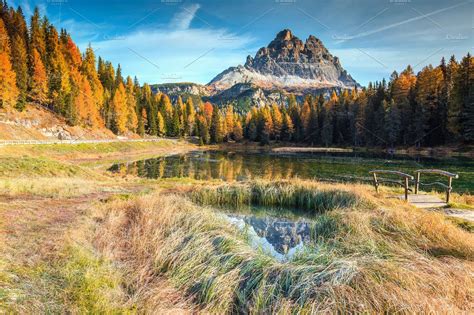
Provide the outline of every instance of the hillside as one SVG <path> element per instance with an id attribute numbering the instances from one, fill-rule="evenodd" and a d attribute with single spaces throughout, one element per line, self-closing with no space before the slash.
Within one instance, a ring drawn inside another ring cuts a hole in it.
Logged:
<path id="1" fill-rule="evenodd" d="M 109 130 L 105 128 L 87 128 L 79 126 L 70 126 L 66 123 L 65 119 L 39 105 L 30 104 L 21 112 L 0 110 L 0 140 L 54 140 L 58 139 L 67 140 L 79 139 L 83 140 L 88 139 L 116 139 L 117 137 Z"/>

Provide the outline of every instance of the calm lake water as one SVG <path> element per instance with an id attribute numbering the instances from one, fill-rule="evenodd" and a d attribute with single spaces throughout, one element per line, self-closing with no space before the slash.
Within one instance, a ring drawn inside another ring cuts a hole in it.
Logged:
<path id="1" fill-rule="evenodd" d="M 121 164 L 115 164 L 109 170 L 113 172 L 122 172 L 148 178 L 168 178 L 219 179 L 226 181 L 238 181 L 259 178 L 272 180 L 293 178 L 316 179 L 325 181 L 348 182 L 370 182 L 369 170 L 377 169 L 399 170 L 413 175 L 416 169 L 425 168 L 442 169 L 459 174 L 460 178 L 453 181 L 454 191 L 474 193 L 474 158 L 440 158 L 401 156 L 384 154 L 360 153 L 303 153 L 289 154 L 262 152 L 247 152 L 197 151 L 186 154 L 155 158 Z M 422 181 L 432 182 L 434 178 L 422 174 Z M 446 182 L 446 178 L 439 178 L 442 182 Z"/>

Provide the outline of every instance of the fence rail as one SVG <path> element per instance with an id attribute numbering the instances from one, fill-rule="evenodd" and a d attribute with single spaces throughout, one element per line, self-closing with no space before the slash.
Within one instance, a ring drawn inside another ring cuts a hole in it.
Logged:
<path id="1" fill-rule="evenodd" d="M 415 171 L 416 176 L 415 179 L 412 175 L 397 171 L 389 170 L 373 170 L 368 172 L 373 175 L 373 183 L 376 190 L 378 193 L 378 188 L 381 183 L 390 183 L 400 185 L 404 187 L 405 193 L 405 200 L 408 200 L 408 191 L 412 191 L 409 187 L 409 182 L 414 180 L 415 185 L 415 189 L 414 193 L 418 194 L 420 185 L 423 186 L 432 186 L 436 185 L 444 188 L 446 192 L 446 203 L 449 203 L 450 199 L 450 195 L 452 190 L 452 180 L 459 178 L 458 174 L 455 174 L 447 171 L 435 169 L 420 169 Z M 421 183 L 421 174 L 428 174 L 442 176 L 449 178 L 447 184 L 437 181 L 429 183 Z M 394 175 L 402 178 L 404 181 L 399 181 L 391 179 L 382 179 L 378 178 L 378 175 Z"/>
<path id="2" fill-rule="evenodd" d="M 444 188 L 446 192 L 446 203 L 449 203 L 452 189 L 452 180 L 455 179 L 459 178 L 458 174 L 451 173 L 446 171 L 435 169 L 419 169 L 421 170 L 416 170 L 415 189 L 415 194 L 418 194 L 419 189 L 420 185 L 425 186 L 429 186 L 436 185 L 440 186 Z M 448 182 L 447 185 L 438 181 L 430 183 L 421 183 L 421 174 L 427 174 L 444 176 L 448 178 Z"/>
<path id="3" fill-rule="evenodd" d="M 377 192 L 378 192 L 378 188 L 381 183 L 390 183 L 399 185 L 403 187 L 404 189 L 405 200 L 407 201 L 408 199 L 408 191 L 410 190 L 409 185 L 409 181 L 415 179 L 410 175 L 402 172 L 389 170 L 373 170 L 369 172 L 369 173 L 373 175 L 373 180 L 374 186 Z M 384 179 L 378 178 L 377 174 L 378 175 L 394 175 L 402 178 L 403 180 L 404 181 L 400 181 L 389 179 Z"/>

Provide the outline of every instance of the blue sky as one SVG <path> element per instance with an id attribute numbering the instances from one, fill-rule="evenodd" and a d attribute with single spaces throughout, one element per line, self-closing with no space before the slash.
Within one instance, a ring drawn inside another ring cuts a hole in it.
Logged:
<path id="1" fill-rule="evenodd" d="M 474 12 L 474 1 L 400 0 L 338 0 L 334 1 L 286 0 L 228 1 L 208 0 L 197 1 L 175 0 L 101 1 L 75 0 L 15 0 L 8 3 L 15 6 L 21 5 L 26 16 L 30 15 L 35 5 L 59 28 L 66 28 L 82 50 L 90 43 L 98 54 L 115 64 L 120 63 L 125 74 L 136 75 L 141 82 L 155 83 L 192 81 L 205 84 L 220 72 L 229 67 L 244 63 L 247 55 L 254 55 L 259 48 L 268 44 L 281 29 L 288 28 L 303 41 L 311 34 L 321 39 L 332 54 L 339 57 L 344 68 L 362 85 L 383 78 L 388 78 L 393 70 L 401 70 L 409 63 L 418 71 L 428 63 L 438 64 L 441 57 L 455 55 L 458 59 L 468 52 L 473 52 Z"/>

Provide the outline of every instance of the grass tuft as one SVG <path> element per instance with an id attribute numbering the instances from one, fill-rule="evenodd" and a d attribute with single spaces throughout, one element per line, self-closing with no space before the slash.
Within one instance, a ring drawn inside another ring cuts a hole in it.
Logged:
<path id="1" fill-rule="evenodd" d="M 192 200 L 202 205 L 229 206 L 237 208 L 250 205 L 305 210 L 313 214 L 323 213 L 330 210 L 354 207 L 361 203 L 361 199 L 357 195 L 352 192 L 336 189 L 321 188 L 311 182 L 295 181 L 289 181 L 267 182 L 258 181 L 240 185 L 231 185 L 227 184 L 217 187 L 207 187 L 195 190 L 192 194 Z"/>

